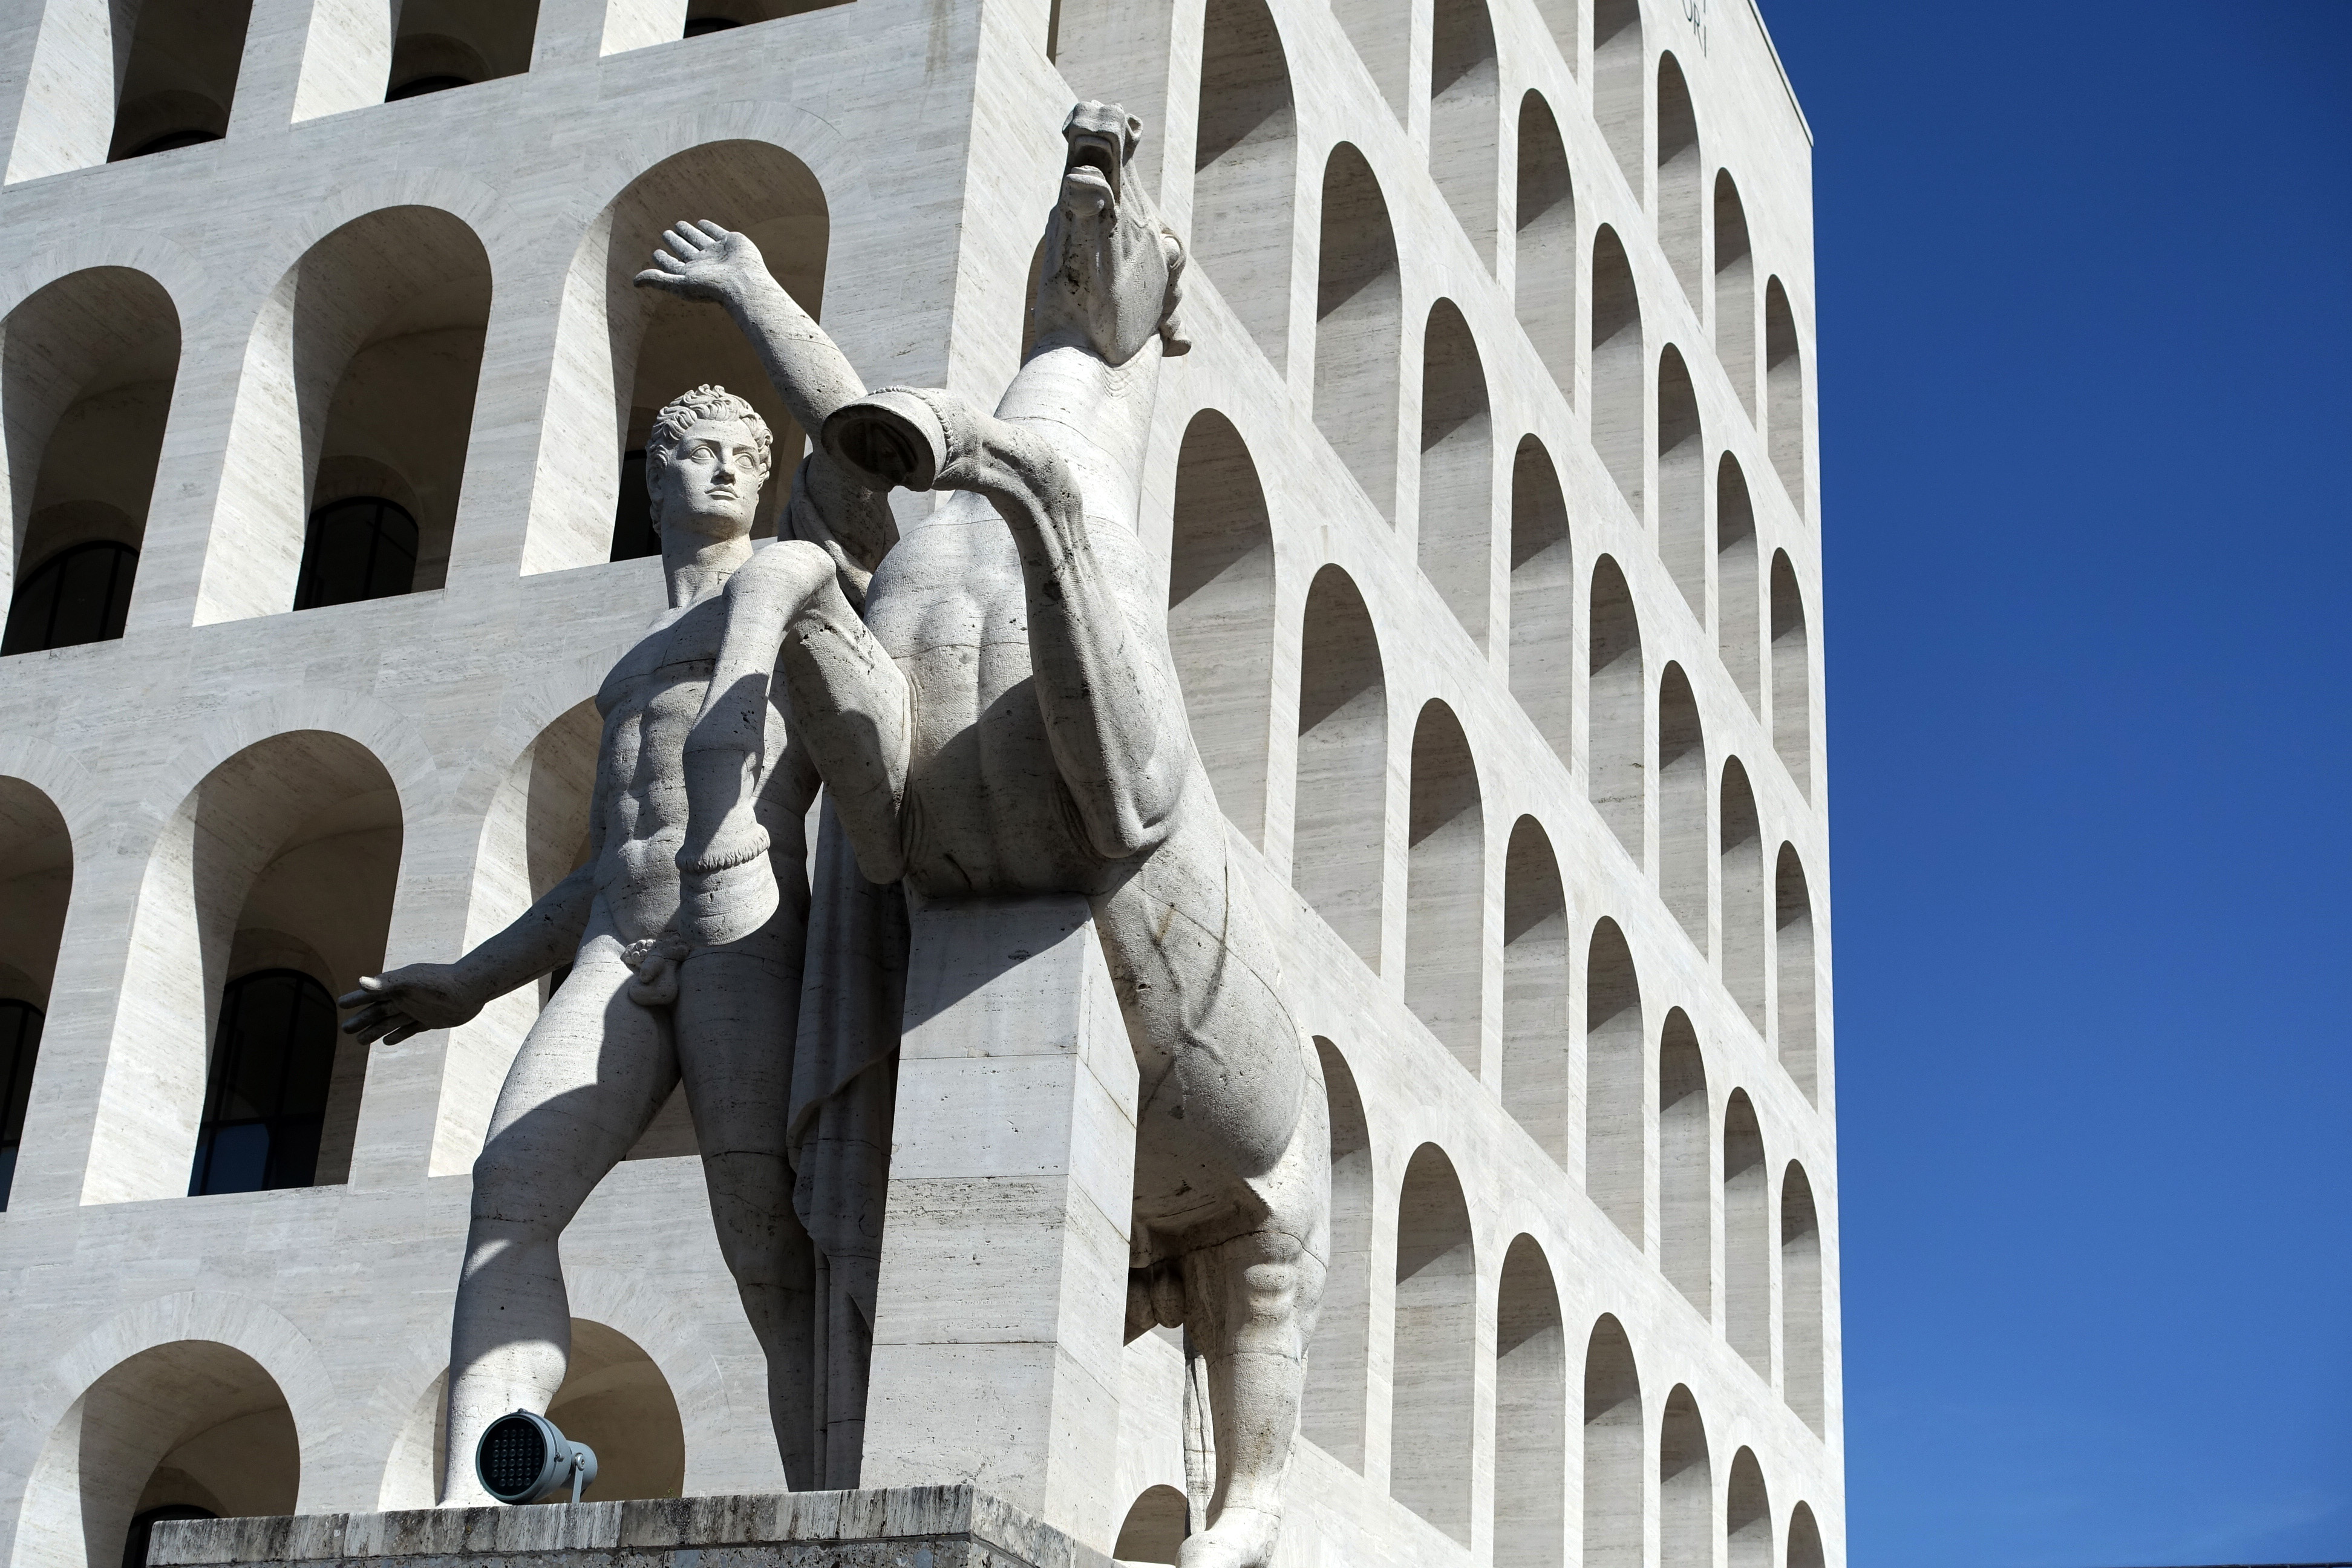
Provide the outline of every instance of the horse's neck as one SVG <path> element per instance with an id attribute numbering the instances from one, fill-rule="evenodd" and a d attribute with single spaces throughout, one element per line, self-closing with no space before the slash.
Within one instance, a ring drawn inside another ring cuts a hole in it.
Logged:
<path id="1" fill-rule="evenodd" d="M 1115 521 L 1133 531 L 1138 523 L 1140 479 L 1162 355 L 1162 343 L 1155 337 L 1123 366 L 1110 367 L 1088 347 L 1065 346 L 1040 352 L 1024 364 L 998 405 L 998 416 L 1023 421 L 1052 440 L 1078 478 L 1089 517 Z"/>

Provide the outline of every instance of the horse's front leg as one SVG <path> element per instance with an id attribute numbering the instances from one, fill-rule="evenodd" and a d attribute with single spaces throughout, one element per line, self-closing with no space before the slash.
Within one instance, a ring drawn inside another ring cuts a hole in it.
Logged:
<path id="1" fill-rule="evenodd" d="M 842 408 L 824 425 L 824 444 L 845 462 L 889 485 L 976 491 L 989 499 L 1007 523 L 1023 562 L 1033 672 L 1058 771 L 1071 792 L 1095 852 L 1107 860 L 1125 860 L 1158 846 L 1167 837 L 1191 767 L 1188 721 L 1163 644 L 1147 624 L 1150 587 L 1132 540 L 1094 537 L 1072 468 L 1048 439 L 1027 423 L 1000 418 L 952 392 L 892 388 Z"/>

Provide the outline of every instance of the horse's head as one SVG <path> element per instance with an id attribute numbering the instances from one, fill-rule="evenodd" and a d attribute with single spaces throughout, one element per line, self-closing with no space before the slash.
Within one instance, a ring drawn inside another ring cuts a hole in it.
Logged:
<path id="1" fill-rule="evenodd" d="M 1034 309 L 1039 348 L 1084 343 L 1110 365 L 1124 364 L 1156 334 L 1172 355 L 1189 349 L 1176 321 L 1184 257 L 1181 243 L 1161 225 L 1147 192 L 1129 179 L 1129 164 L 1142 131 L 1141 122 L 1116 106 L 1089 101 L 1074 107 L 1064 126 L 1066 152 L 1061 191 L 1048 223 Z"/>

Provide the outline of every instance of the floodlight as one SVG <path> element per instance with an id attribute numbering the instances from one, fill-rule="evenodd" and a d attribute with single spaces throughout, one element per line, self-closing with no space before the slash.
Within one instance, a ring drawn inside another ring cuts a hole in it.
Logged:
<path id="1" fill-rule="evenodd" d="M 477 1477 L 484 1489 L 500 1502 L 515 1506 L 533 1502 L 569 1480 L 574 1503 L 597 1475 L 597 1458 L 587 1445 L 569 1441 L 545 1416 L 519 1409 L 489 1424 L 478 1444 L 476 1458 Z"/>

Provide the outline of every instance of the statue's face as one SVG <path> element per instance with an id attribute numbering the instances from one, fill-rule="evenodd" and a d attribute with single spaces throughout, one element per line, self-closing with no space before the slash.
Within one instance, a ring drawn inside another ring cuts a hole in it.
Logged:
<path id="1" fill-rule="evenodd" d="M 656 500 L 656 522 L 665 531 L 677 527 L 698 535 L 717 539 L 749 536 L 764 474 L 754 432 L 740 418 L 700 419 L 684 433 L 663 468 Z"/>

